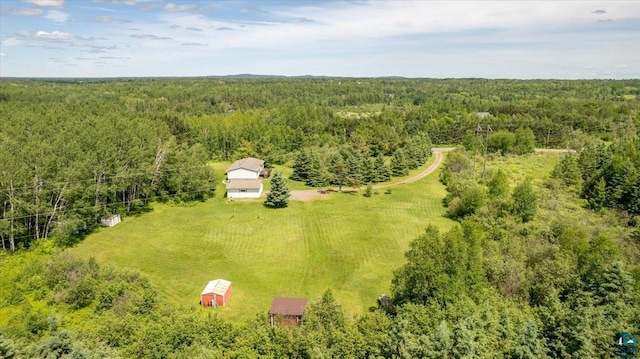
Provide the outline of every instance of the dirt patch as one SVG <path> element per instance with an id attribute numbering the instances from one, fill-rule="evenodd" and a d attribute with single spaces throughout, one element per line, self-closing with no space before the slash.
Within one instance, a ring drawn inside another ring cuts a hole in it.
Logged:
<path id="1" fill-rule="evenodd" d="M 310 201 L 320 199 L 328 199 L 332 190 L 292 190 L 290 193 L 290 200 L 299 201 Z"/>

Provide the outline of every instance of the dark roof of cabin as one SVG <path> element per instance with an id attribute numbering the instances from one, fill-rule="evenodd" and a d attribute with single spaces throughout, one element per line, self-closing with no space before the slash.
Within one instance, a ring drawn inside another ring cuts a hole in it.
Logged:
<path id="1" fill-rule="evenodd" d="M 302 316 L 304 312 L 307 301 L 307 299 L 303 298 L 295 298 L 279 297 L 275 297 L 272 304 L 268 314 L 283 315 Z"/>

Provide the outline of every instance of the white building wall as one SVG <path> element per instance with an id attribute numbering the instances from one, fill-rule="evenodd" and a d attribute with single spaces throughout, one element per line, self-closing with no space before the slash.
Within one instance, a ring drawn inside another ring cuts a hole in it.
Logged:
<path id="1" fill-rule="evenodd" d="M 263 186 L 262 183 L 259 190 L 253 189 L 247 189 L 244 193 L 240 190 L 233 189 L 231 190 L 227 190 L 227 198 L 259 198 L 261 195 L 263 191 Z"/>
<path id="2" fill-rule="evenodd" d="M 234 179 L 258 179 L 260 173 L 249 170 L 242 168 L 237 169 L 231 170 L 227 172 L 227 178 L 231 180 Z"/>

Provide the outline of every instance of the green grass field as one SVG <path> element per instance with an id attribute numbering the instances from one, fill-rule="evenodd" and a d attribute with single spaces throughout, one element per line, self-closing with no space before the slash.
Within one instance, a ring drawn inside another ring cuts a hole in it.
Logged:
<path id="1" fill-rule="evenodd" d="M 440 205 L 446 189 L 437 181 L 439 176 L 435 173 L 417 182 L 392 188 L 392 194 L 385 194 L 383 189 L 369 198 L 362 196 L 363 192 L 333 193 L 329 199 L 306 202 L 291 202 L 289 207 L 277 210 L 264 208 L 261 200 L 238 201 L 230 202 L 223 198 L 225 188 L 220 184 L 217 196 L 205 202 L 183 205 L 155 204 L 152 212 L 136 217 L 127 217 L 117 227 L 100 229 L 70 251 L 84 257 L 94 256 L 99 263 L 137 269 L 148 276 L 172 302 L 197 306 L 201 290 L 210 279 L 223 278 L 233 282 L 234 293 L 227 307 L 214 310 L 227 319 L 242 319 L 267 311 L 274 296 L 297 296 L 315 298 L 329 288 L 349 313 L 361 312 L 372 306 L 380 293 L 388 293 L 393 272 L 402 265 L 409 242 L 420 235 L 428 224 L 434 224 L 445 230 L 456 224 L 443 216 L 445 209 Z M 548 175 L 560 154 L 533 154 L 526 157 L 497 158 L 488 165 L 488 170 L 500 166 L 514 179 L 529 177 L 538 180 Z M 229 164 L 215 164 L 218 173 Z"/>
<path id="2" fill-rule="evenodd" d="M 276 210 L 264 208 L 261 200 L 227 202 L 222 184 L 216 197 L 205 202 L 182 206 L 162 204 L 155 204 L 152 212 L 136 217 L 127 217 L 117 227 L 100 229 L 70 251 L 84 257 L 94 256 L 100 263 L 138 269 L 145 274 L 173 301 L 184 304 L 198 304 L 200 292 L 209 280 L 223 278 L 233 282 L 234 293 L 228 307 L 216 310 L 226 318 L 245 318 L 268 310 L 273 296 L 299 296 L 313 298 L 330 289 L 349 313 L 359 312 L 375 304 L 378 295 L 389 291 L 393 271 L 404 263 L 404 254 L 410 241 L 420 235 L 429 222 L 447 229 L 455 223 L 443 217 L 442 199 L 447 193 L 434 174 L 413 184 L 393 188 L 391 194 L 385 194 L 383 190 L 369 198 L 362 196 L 363 190 L 358 193 L 333 193 L 329 199 L 306 202 L 290 202 L 290 207 Z"/>

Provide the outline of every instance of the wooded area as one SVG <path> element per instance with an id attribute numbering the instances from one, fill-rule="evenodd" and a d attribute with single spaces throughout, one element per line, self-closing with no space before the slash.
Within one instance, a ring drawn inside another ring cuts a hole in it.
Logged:
<path id="1" fill-rule="evenodd" d="M 158 357 L 303 358 L 322 357 L 397 358 L 419 357 L 606 358 L 629 354 L 615 342 L 622 331 L 640 336 L 640 105 L 640 81 L 569 81 L 551 80 L 284 78 L 239 79 L 227 78 L 192 79 L 37 80 L 1 79 L 0 84 L 0 204 L 0 237 L 4 250 L 0 258 L 0 309 L 10 314 L 0 326 L 0 356 L 15 357 Z M 410 244 L 404 267 L 393 268 L 392 299 L 399 308 L 394 316 L 377 307 L 350 318 L 328 291 L 313 301 L 300 328 L 271 328 L 262 312 L 248 323 L 234 323 L 171 303 L 140 273 L 75 258 L 60 250 L 82 239 L 106 215 L 144 213 L 153 201 L 198 201 L 214 195 L 217 179 L 207 162 L 253 156 L 294 168 L 290 179 L 315 187 L 330 185 L 355 187 L 387 181 L 425 163 L 433 145 L 461 145 L 448 156 L 440 177 L 447 190 L 447 215 L 461 224 L 446 232 L 424 221 L 426 232 Z M 528 155 L 536 147 L 572 149 L 543 180 L 516 178 L 505 169 L 484 172 L 483 162 Z"/>

